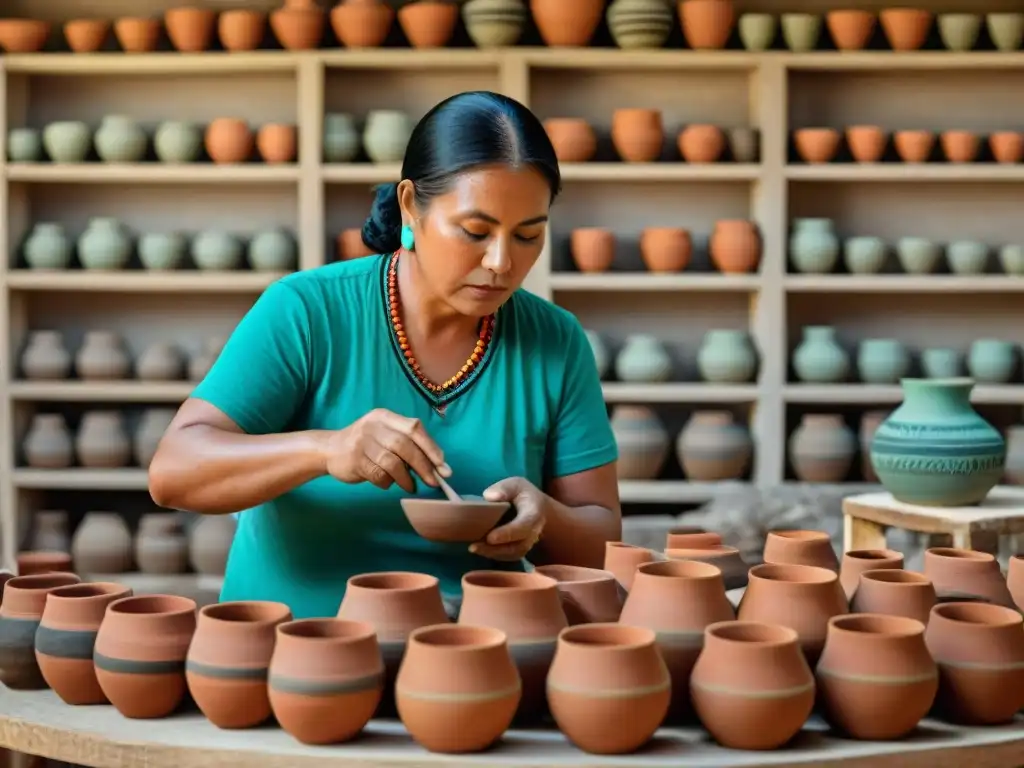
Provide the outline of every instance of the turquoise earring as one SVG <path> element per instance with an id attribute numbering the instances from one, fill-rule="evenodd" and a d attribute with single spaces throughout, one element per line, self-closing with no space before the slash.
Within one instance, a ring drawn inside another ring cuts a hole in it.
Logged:
<path id="1" fill-rule="evenodd" d="M 408 251 L 414 251 L 415 247 L 415 239 L 412 227 L 408 225 L 403 225 L 401 232 L 401 244 L 404 249 Z"/>

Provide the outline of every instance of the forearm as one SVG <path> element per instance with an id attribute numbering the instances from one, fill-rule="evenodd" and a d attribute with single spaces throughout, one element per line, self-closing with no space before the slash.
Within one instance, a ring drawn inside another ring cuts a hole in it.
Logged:
<path id="1" fill-rule="evenodd" d="M 606 542 L 620 540 L 622 533 L 621 515 L 619 511 L 596 505 L 571 507 L 548 496 L 548 506 L 541 542 L 530 552 L 529 561 L 535 564 L 564 564 L 603 569 Z"/>
<path id="2" fill-rule="evenodd" d="M 325 433 L 321 431 L 305 431 L 271 435 L 251 435 L 227 431 L 203 424 L 195 424 L 178 429 L 163 440 L 149 468 L 149 490 L 154 501 L 160 506 L 207 514 L 222 514 L 244 510 L 276 498 L 293 489 L 326 473 L 323 446 Z"/>

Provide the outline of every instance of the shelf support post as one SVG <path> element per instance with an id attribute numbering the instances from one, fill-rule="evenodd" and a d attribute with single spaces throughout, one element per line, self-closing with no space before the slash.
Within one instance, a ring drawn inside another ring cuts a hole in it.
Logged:
<path id="1" fill-rule="evenodd" d="M 299 152 L 298 157 L 300 172 L 298 195 L 298 219 L 299 269 L 311 269 L 326 264 L 325 193 L 321 170 L 324 104 L 324 66 L 322 60 L 311 57 L 302 57 L 298 64 L 297 110 L 299 127 Z"/>

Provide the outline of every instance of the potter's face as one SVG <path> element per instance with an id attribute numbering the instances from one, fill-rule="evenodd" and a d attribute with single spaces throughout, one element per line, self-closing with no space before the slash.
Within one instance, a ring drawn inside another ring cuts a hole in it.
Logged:
<path id="1" fill-rule="evenodd" d="M 504 166 L 487 166 L 460 175 L 449 192 L 433 199 L 424 211 L 405 211 L 406 221 L 413 220 L 416 257 L 433 292 L 462 315 L 483 316 L 492 313 L 519 287 L 538 258 L 543 247 L 551 198 L 550 188 L 543 175 L 530 168 L 515 169 Z"/>

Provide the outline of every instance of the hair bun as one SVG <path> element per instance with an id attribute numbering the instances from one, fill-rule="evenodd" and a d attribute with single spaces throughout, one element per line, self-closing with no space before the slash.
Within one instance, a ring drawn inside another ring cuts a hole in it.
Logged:
<path id="1" fill-rule="evenodd" d="M 391 253 L 399 249 L 401 245 L 402 216 L 398 198 L 398 183 L 387 183 L 375 186 L 375 196 L 370 213 L 362 228 L 362 241 L 376 253 L 381 254 Z"/>

